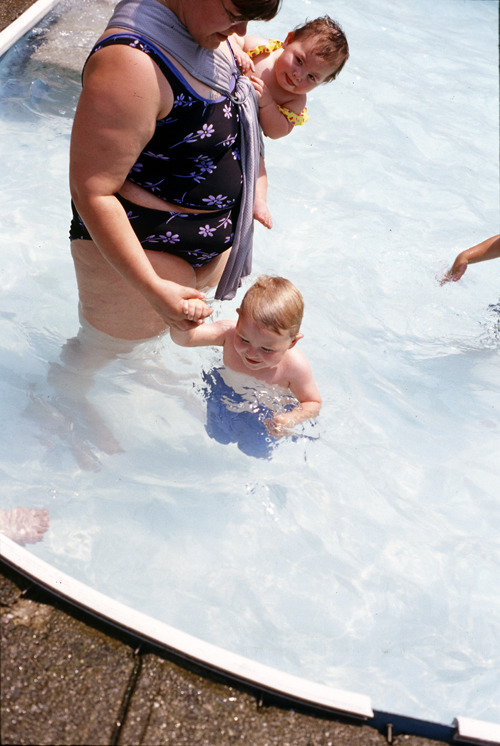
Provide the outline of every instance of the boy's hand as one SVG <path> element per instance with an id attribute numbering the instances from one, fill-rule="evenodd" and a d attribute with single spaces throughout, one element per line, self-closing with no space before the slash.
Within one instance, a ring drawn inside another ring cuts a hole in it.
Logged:
<path id="1" fill-rule="evenodd" d="M 203 300 L 196 299 L 183 300 L 181 305 L 183 314 L 191 321 L 199 325 L 203 323 L 205 318 L 212 314 L 213 310 L 206 305 Z"/>
<path id="2" fill-rule="evenodd" d="M 290 425 L 286 414 L 284 415 L 276 415 L 272 418 L 265 420 L 264 424 L 269 435 L 277 439 L 291 435 Z"/>
<path id="3" fill-rule="evenodd" d="M 256 76 L 253 75 L 249 76 L 252 83 L 257 94 L 259 102 L 259 108 L 264 108 L 264 107 L 275 103 L 274 99 L 265 83 L 259 78 Z"/>

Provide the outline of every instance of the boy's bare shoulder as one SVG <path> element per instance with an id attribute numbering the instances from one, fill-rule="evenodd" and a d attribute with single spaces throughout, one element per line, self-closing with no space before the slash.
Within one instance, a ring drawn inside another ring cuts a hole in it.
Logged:
<path id="1" fill-rule="evenodd" d="M 295 374 L 307 373 L 312 370 L 309 362 L 305 354 L 296 346 L 287 351 L 285 358 L 288 369 L 290 373 L 295 372 Z"/>

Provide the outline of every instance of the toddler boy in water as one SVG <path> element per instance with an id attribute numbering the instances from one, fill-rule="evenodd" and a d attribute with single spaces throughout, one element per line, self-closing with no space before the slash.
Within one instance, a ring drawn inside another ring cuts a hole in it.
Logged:
<path id="1" fill-rule="evenodd" d="M 228 368 L 290 391 L 299 403 L 291 411 L 274 415 L 273 420 L 265 424 L 270 434 L 277 438 L 287 434 L 287 430 L 309 418 L 316 417 L 320 411 L 322 400 L 313 377 L 311 367 L 305 356 L 297 349 L 296 344 L 303 336 L 300 330 L 304 306 L 302 295 L 290 281 L 280 277 L 271 277 L 262 275 L 246 293 L 239 308 L 237 321 L 223 320 L 204 324 L 184 332 L 171 328 L 171 338 L 179 345 L 189 347 L 218 345 L 223 347 L 223 362 Z M 203 311 L 203 303 L 198 300 L 185 300 L 183 312 L 191 321 L 198 321 Z"/>
<path id="2" fill-rule="evenodd" d="M 306 106 L 307 94 L 323 83 L 335 80 L 347 61 L 349 54 L 348 42 L 340 26 L 326 14 L 297 28 L 288 34 L 284 42 L 272 39 L 268 40 L 252 35 L 243 37 L 233 34 L 229 40 L 238 63 L 244 73 L 250 77 L 259 99 L 259 121 L 264 134 L 274 140 L 288 135 L 295 126 L 304 124 L 308 119 Z M 261 160 L 254 215 L 256 219 L 268 228 L 272 228 L 272 220 L 266 203 L 267 183 L 264 161 Z"/>

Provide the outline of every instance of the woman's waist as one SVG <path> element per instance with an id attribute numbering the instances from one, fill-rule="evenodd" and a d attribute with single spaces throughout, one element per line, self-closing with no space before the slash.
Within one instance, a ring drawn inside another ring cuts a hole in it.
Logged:
<path id="1" fill-rule="evenodd" d="M 127 179 L 118 193 L 124 199 L 145 208 L 168 212 L 182 212 L 188 214 L 200 214 L 218 212 L 222 209 L 230 210 L 238 204 L 238 199 L 229 199 L 220 195 L 209 195 L 205 198 L 201 198 L 203 204 L 198 200 L 198 204 L 191 203 L 189 206 L 182 201 L 174 202 L 159 197 L 155 194 L 147 189 Z"/>

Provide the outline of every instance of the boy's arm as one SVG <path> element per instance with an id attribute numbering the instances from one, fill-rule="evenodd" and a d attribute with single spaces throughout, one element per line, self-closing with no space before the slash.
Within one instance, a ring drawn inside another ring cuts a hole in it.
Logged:
<path id="1" fill-rule="evenodd" d="M 218 321 L 216 322 L 203 324 L 195 328 L 184 331 L 171 327 L 170 332 L 172 340 L 178 345 L 186 347 L 209 346 L 223 346 L 226 340 L 226 336 L 229 330 L 235 326 L 235 321 Z"/>
<path id="2" fill-rule="evenodd" d="M 441 281 L 441 284 L 452 281 L 456 282 L 462 277 L 466 270 L 468 265 L 496 258 L 500 258 L 500 234 L 485 240 L 479 244 L 461 252 L 456 258 L 450 270 L 446 273 Z"/>
<path id="3" fill-rule="evenodd" d="M 280 437 L 287 434 L 287 430 L 308 419 L 318 416 L 322 403 L 322 399 L 313 377 L 311 366 L 303 354 L 296 351 L 297 357 L 291 375 L 289 388 L 300 403 L 290 411 L 283 414 L 275 415 L 272 420 L 267 423 L 268 432 L 275 437 Z"/>

